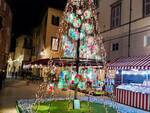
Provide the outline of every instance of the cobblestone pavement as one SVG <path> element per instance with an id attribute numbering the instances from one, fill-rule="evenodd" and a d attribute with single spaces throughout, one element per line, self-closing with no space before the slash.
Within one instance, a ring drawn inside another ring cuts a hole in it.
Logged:
<path id="1" fill-rule="evenodd" d="M 39 84 L 35 83 L 37 84 L 30 83 L 29 86 L 25 80 L 10 80 L 6 82 L 5 86 L 0 92 L 0 113 L 17 113 L 16 110 L 16 100 L 25 99 L 31 99 L 35 98 L 35 92 L 36 92 L 39 85 Z M 92 97 L 91 95 L 90 100 L 90 101 L 94 101 L 98 103 L 104 102 L 106 104 L 116 108 L 116 106 L 118 110 L 122 110 L 123 111 L 119 113 L 149 113 L 145 111 L 144 111 L 134 108 L 117 103 L 112 102 L 109 98 L 105 97 Z M 63 92 L 59 90 L 57 90 L 55 98 L 60 97 L 65 98 L 69 96 L 67 95 L 71 95 L 73 98 L 74 92 L 69 90 L 70 91 L 65 91 Z M 87 96 L 86 98 L 85 94 L 79 93 L 78 94 L 81 100 L 87 100 Z"/>
<path id="2" fill-rule="evenodd" d="M 30 83 L 28 86 L 27 81 L 23 80 L 7 80 L 5 83 L 4 89 L 0 90 L 0 113 L 17 113 L 16 110 L 16 100 L 25 99 L 31 99 L 35 98 L 35 94 L 39 86 L 39 84 L 35 83 Z M 55 97 L 65 97 L 69 95 L 72 95 L 73 97 L 73 93 L 72 91 L 68 91 L 62 92 L 58 90 L 57 91 L 57 96 Z M 80 96 L 83 94 L 79 94 Z"/>
<path id="3" fill-rule="evenodd" d="M 16 104 L 16 100 L 21 99 L 27 99 L 34 98 L 35 96 L 35 92 L 38 85 L 36 84 L 31 84 L 27 85 L 26 81 L 20 80 L 7 80 L 5 83 L 5 84 L 4 88 L 0 91 L 0 113 L 17 113 L 15 107 Z"/>

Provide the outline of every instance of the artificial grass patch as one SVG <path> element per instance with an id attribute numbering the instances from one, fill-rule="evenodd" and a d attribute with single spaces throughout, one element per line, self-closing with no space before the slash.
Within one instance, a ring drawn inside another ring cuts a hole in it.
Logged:
<path id="1" fill-rule="evenodd" d="M 91 111 L 89 105 L 88 107 L 88 102 L 81 102 L 80 105 L 81 103 L 81 108 L 78 110 L 74 110 L 73 107 L 73 102 L 69 102 L 71 103 L 69 104 L 68 105 L 69 101 L 65 100 L 60 100 L 62 101 L 53 101 L 42 103 L 38 105 L 34 105 L 33 107 L 33 111 L 37 113 L 49 113 L 50 110 L 50 113 L 106 113 L 106 110 L 105 109 L 109 110 L 108 111 L 107 113 L 117 113 L 116 110 L 108 106 L 104 107 L 104 105 L 95 103 L 90 103 L 91 109 Z"/>

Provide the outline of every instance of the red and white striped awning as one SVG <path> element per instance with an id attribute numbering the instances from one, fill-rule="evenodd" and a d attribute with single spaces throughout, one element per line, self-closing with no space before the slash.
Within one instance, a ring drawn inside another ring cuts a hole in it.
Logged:
<path id="1" fill-rule="evenodd" d="M 108 63 L 107 64 L 108 69 L 123 69 L 128 70 L 133 69 L 146 70 L 150 69 L 150 55 L 147 55 L 143 56 L 136 56 L 124 58 L 121 58 L 111 61 Z"/>

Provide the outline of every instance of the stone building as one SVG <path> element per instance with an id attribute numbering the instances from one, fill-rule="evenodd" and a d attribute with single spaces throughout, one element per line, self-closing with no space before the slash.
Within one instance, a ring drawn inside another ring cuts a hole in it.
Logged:
<path id="1" fill-rule="evenodd" d="M 31 57 L 32 45 L 31 37 L 24 35 L 19 36 L 16 40 L 16 45 L 14 58 L 13 62 L 14 66 L 14 71 L 17 72 L 21 70 L 22 69 L 22 65 L 24 62 L 28 62 L 31 61 Z"/>
<path id="2" fill-rule="evenodd" d="M 0 57 L 0 69 L 6 69 L 7 62 L 9 54 L 10 44 L 11 38 L 11 34 L 12 18 L 12 14 L 11 10 L 9 6 L 6 2 L 5 0 L 0 0 L 0 54 L 1 52 Z"/>
<path id="3" fill-rule="evenodd" d="M 57 36 L 58 30 L 59 25 L 61 21 L 63 13 L 63 11 L 56 9 L 52 8 L 48 8 L 48 9 L 45 14 L 42 20 L 41 25 L 36 28 L 35 29 L 33 32 L 33 38 L 32 36 L 33 41 L 32 58 L 34 60 L 42 59 L 46 58 L 50 58 L 60 57 L 62 53 L 61 52 L 61 47 L 60 45 L 61 41 L 60 37 Z"/>
<path id="4" fill-rule="evenodd" d="M 99 4 L 99 20 L 101 31 L 102 36 L 104 37 L 104 41 L 105 47 L 107 51 L 108 60 L 114 59 L 117 58 L 124 57 L 150 55 L 150 1 L 148 0 L 101 0 Z"/>

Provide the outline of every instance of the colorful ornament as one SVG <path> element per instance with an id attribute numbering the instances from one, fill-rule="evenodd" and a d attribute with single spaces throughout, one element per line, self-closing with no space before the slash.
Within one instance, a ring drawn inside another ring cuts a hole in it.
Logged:
<path id="1" fill-rule="evenodd" d="M 65 79 L 64 71 L 61 71 L 60 74 L 61 79 Z"/>
<path id="2" fill-rule="evenodd" d="M 87 46 L 93 45 L 94 41 L 94 37 L 92 36 L 88 36 L 87 41 Z"/>
<path id="3" fill-rule="evenodd" d="M 81 15 L 82 15 L 82 11 L 83 10 L 79 9 L 77 11 L 76 9 L 76 14 Z"/>
<path id="4" fill-rule="evenodd" d="M 75 28 L 79 28 L 81 25 L 81 20 L 79 18 L 75 18 L 73 21 L 73 25 Z"/>
<path id="5" fill-rule="evenodd" d="M 69 41 L 67 36 L 65 35 L 63 35 L 63 44 L 62 42 L 63 46 L 62 44 L 64 51 L 64 57 L 75 57 L 75 52 L 74 45 Z"/>
<path id="6" fill-rule="evenodd" d="M 86 10 L 84 13 L 85 20 L 86 19 L 92 18 L 91 17 L 91 11 L 90 10 Z"/>
<path id="7" fill-rule="evenodd" d="M 79 31 L 76 29 L 70 28 L 69 31 L 69 36 L 74 40 L 78 40 L 79 36 Z"/>
<path id="8" fill-rule="evenodd" d="M 85 39 L 86 35 L 84 30 L 81 29 L 80 32 L 80 37 L 81 41 L 83 39 Z"/>
<path id="9" fill-rule="evenodd" d="M 48 92 L 50 95 L 53 91 L 54 93 L 54 84 L 49 84 L 48 87 Z"/>
<path id="10" fill-rule="evenodd" d="M 66 19 L 65 20 L 70 23 L 73 23 L 74 19 L 76 18 L 75 13 L 69 13 L 66 15 Z"/>
<path id="11" fill-rule="evenodd" d="M 80 1 L 82 0 L 71 0 L 72 4 L 75 6 L 80 6 Z"/>
<path id="12" fill-rule="evenodd" d="M 84 82 L 79 82 L 79 86 L 78 86 L 80 90 L 85 90 L 86 88 L 86 83 Z"/>
<path id="13" fill-rule="evenodd" d="M 85 30 L 87 34 L 91 34 L 93 31 L 93 25 L 88 23 L 86 23 L 85 26 Z"/>
<path id="14" fill-rule="evenodd" d="M 77 78 L 75 78 L 74 81 L 74 85 L 77 85 L 79 83 L 79 79 Z"/>

